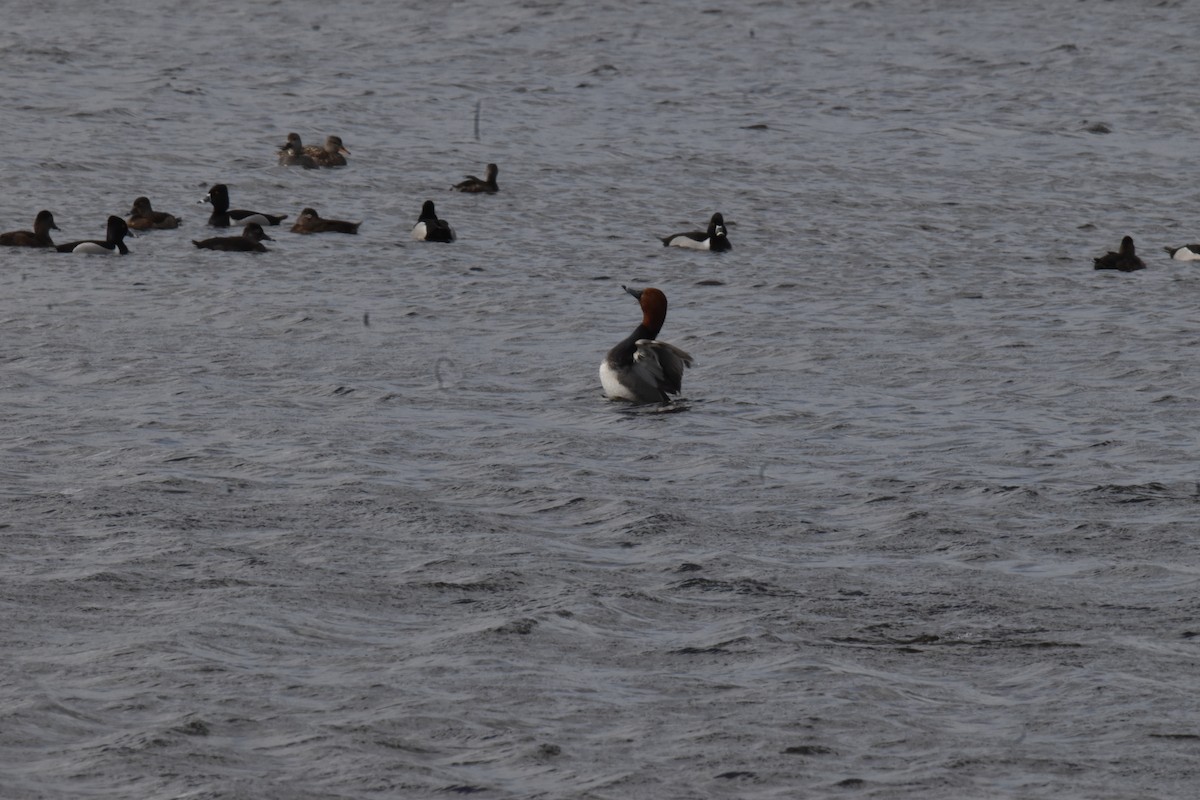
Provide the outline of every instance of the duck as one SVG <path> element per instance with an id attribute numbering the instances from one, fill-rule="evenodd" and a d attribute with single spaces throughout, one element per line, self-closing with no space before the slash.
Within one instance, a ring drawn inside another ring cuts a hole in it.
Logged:
<path id="1" fill-rule="evenodd" d="M 1121 241 L 1119 252 L 1108 252 L 1103 256 L 1094 259 L 1094 270 L 1115 270 L 1130 272 L 1145 269 L 1145 264 L 1135 253 L 1134 242 L 1130 236 L 1125 236 Z"/>
<path id="2" fill-rule="evenodd" d="M 671 394 L 678 394 L 681 390 L 681 380 L 684 369 L 694 364 L 692 356 L 678 347 L 656 339 L 665 321 L 668 305 L 666 295 L 659 289 L 652 287 L 638 289 L 622 286 L 624 290 L 638 300 L 643 313 L 642 321 L 631 334 L 611 349 L 600 365 L 599 376 L 605 395 L 611 400 L 625 400 L 636 404 L 669 403 Z"/>
<path id="3" fill-rule="evenodd" d="M 313 158 L 305 153 L 300 137 L 297 133 L 292 132 L 287 135 L 287 140 L 278 153 L 279 164 L 283 166 L 300 166 L 307 169 L 313 169 L 317 166 Z"/>
<path id="4" fill-rule="evenodd" d="M 728 239 L 723 215 L 718 212 L 712 215 L 706 231 L 695 231 L 675 234 L 662 238 L 663 245 L 693 249 L 720 252 L 731 250 L 731 244 Z"/>
<path id="5" fill-rule="evenodd" d="M 277 225 L 289 215 L 274 215 L 241 209 L 229 209 L 229 195 L 227 186 L 223 184 L 215 184 L 210 189 L 206 196 L 199 201 L 210 203 L 213 207 L 213 212 L 209 219 L 209 225 L 215 227 L 229 227 L 233 225 L 246 225 L 252 223 L 256 223 L 262 226 Z"/>
<path id="6" fill-rule="evenodd" d="M 490 162 L 486 167 L 486 177 L 481 179 L 473 175 L 466 175 L 464 180 L 456 184 L 453 189 L 458 191 L 470 193 L 494 193 L 498 192 L 497 176 L 498 168 L 496 164 Z"/>
<path id="7" fill-rule="evenodd" d="M 41 248 L 51 248 L 55 246 L 49 234 L 49 230 L 59 230 L 54 221 L 52 213 L 48 210 L 40 210 L 36 216 L 32 231 L 13 231 L 0 234 L 0 246 L 11 246 Z"/>
<path id="8" fill-rule="evenodd" d="M 129 227 L 123 218 L 111 214 L 107 219 L 105 240 L 89 240 L 77 241 L 61 244 L 56 247 L 57 252 L 84 254 L 111 255 L 126 255 L 130 252 L 124 242 L 125 236 L 129 234 Z"/>
<path id="9" fill-rule="evenodd" d="M 1163 249 L 1169 254 L 1172 259 L 1182 261 L 1200 261 L 1200 244 L 1189 244 L 1178 247 L 1164 247 Z"/>
<path id="10" fill-rule="evenodd" d="M 345 147 L 340 137 L 336 135 L 328 135 L 323 147 L 312 145 L 303 146 L 304 154 L 311 158 L 317 167 L 328 167 L 347 166 L 347 161 L 344 155 L 350 155 L 350 151 Z"/>
<path id="11" fill-rule="evenodd" d="M 290 230 L 295 233 L 308 234 L 326 232 L 334 232 L 348 234 L 357 234 L 361 222 L 352 222 L 340 220 L 321 218 L 315 209 L 309 207 L 302 210 L 297 220 Z"/>
<path id="12" fill-rule="evenodd" d="M 427 199 L 423 204 L 421 212 L 417 222 L 412 229 L 412 238 L 419 241 L 426 241 L 448 243 L 456 241 L 456 234 L 447 222 L 437 217 L 433 201 Z"/>
<path id="13" fill-rule="evenodd" d="M 268 248 L 261 244 L 262 240 L 274 240 L 266 234 L 259 223 L 249 223 L 243 229 L 241 235 L 228 237 L 214 237 L 200 241 L 192 240 L 196 248 L 224 251 L 251 252 L 268 252 Z"/>
<path id="14" fill-rule="evenodd" d="M 178 227 L 181 219 L 169 213 L 154 210 L 148 197 L 140 196 L 134 200 L 126 222 L 131 230 L 173 229 Z"/>

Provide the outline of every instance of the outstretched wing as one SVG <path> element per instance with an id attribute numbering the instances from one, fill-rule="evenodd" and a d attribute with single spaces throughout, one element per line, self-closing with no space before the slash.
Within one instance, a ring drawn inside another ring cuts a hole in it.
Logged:
<path id="1" fill-rule="evenodd" d="M 636 351 L 633 361 L 644 371 L 645 376 L 654 383 L 656 389 L 666 401 L 666 394 L 679 394 L 684 369 L 693 365 L 693 359 L 688 353 L 677 347 L 666 342 L 655 340 L 642 339 L 635 343 Z"/>

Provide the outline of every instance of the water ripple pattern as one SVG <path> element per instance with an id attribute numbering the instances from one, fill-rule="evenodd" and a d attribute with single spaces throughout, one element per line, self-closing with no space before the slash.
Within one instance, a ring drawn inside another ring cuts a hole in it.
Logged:
<path id="1" fill-rule="evenodd" d="M 1161 248 L 1199 241 L 1193 161 L 1200 51 L 1179 33 L 1195 23 L 1188 3 L 751 2 L 725 5 L 623 0 L 411 3 L 94 4 L 13 0 L 0 39 L 6 146 L 0 220 L 11 231 L 51 208 L 61 241 L 96 237 L 141 194 L 184 224 L 129 240 L 130 257 L 103 259 L 4 247 L 0 253 L 0 471 L 0 794 L 5 798 L 582 798 L 1184 798 L 1195 794 L 1200 712 L 1197 266 L 1168 259 Z M 603 400 L 595 369 L 640 315 L 621 285 L 662 287 L 671 303 L 662 337 L 696 356 L 675 414 Z M 290 215 L 263 255 L 198 251 L 189 242 L 213 234 L 200 199 L 214 182 L 229 184 L 234 206 Z M 351 151 L 346 169 L 281 168 L 274 153 L 290 130 L 312 145 L 338 133 Z M 658 237 L 703 226 L 715 210 L 726 216 L 732 253 L 664 249 Z M 413 242 L 408 233 L 427 198 L 460 236 L 451 246 Z M 1091 261 L 1131 234 L 1149 268 L 1136 274 L 1094 272 Z M 290 234 L 303 207 L 363 223 L 359 236 Z M 450 186 L 498 163 L 500 193 L 464 196 Z"/>

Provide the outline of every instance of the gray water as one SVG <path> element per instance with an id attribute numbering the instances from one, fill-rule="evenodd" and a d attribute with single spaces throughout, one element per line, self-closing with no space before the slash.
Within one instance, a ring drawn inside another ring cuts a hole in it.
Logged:
<path id="1" fill-rule="evenodd" d="M 1139 798 L 1192 798 L 1200 775 L 1199 475 L 1196 436 L 1199 267 L 1168 260 L 1160 247 L 1197 241 L 1195 11 L 1187 3 L 689 2 L 347 3 L 111 4 L 8 2 L 0 48 L 6 145 L 0 229 L 27 228 L 40 207 L 56 213 L 59 241 L 95 237 L 141 193 L 185 222 L 130 241 L 131 257 L 110 260 L 5 248 L 0 254 L 3 515 L 0 538 L 0 798 L 54 798 Z M 640 316 L 621 284 L 662 287 L 672 303 L 662 337 L 696 356 L 673 414 L 605 402 L 595 369 Z M 299 236 L 277 227 L 267 255 L 198 252 L 188 241 L 213 235 L 197 199 L 215 182 L 229 183 L 234 206 L 364 221 L 360 236 Z M 352 152 L 347 169 L 307 171 L 276 166 L 274 152 L 292 129 L 312 144 L 338 132 Z M 718 209 L 730 224 L 731 254 L 667 251 L 656 237 L 701 226 Z M 412 243 L 407 234 L 425 198 L 459 231 L 453 246 Z M 1132 234 L 1149 269 L 1135 274 L 1093 272 L 1091 260 Z M 493 160 L 500 165 L 498 196 L 455 195 L 447 187 Z"/>

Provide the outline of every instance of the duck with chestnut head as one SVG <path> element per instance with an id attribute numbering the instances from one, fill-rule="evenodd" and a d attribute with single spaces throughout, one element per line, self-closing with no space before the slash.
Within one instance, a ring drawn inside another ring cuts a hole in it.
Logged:
<path id="1" fill-rule="evenodd" d="M 623 286 L 624 290 L 638 300 L 643 316 L 641 323 L 623 340 L 612 348 L 601 363 L 599 373 L 603 390 L 609 399 L 627 401 L 640 404 L 671 402 L 671 395 L 680 394 L 683 370 L 693 364 L 692 356 L 678 347 L 656 339 L 665 321 L 668 306 L 666 295 L 657 288 L 636 289 Z"/>

